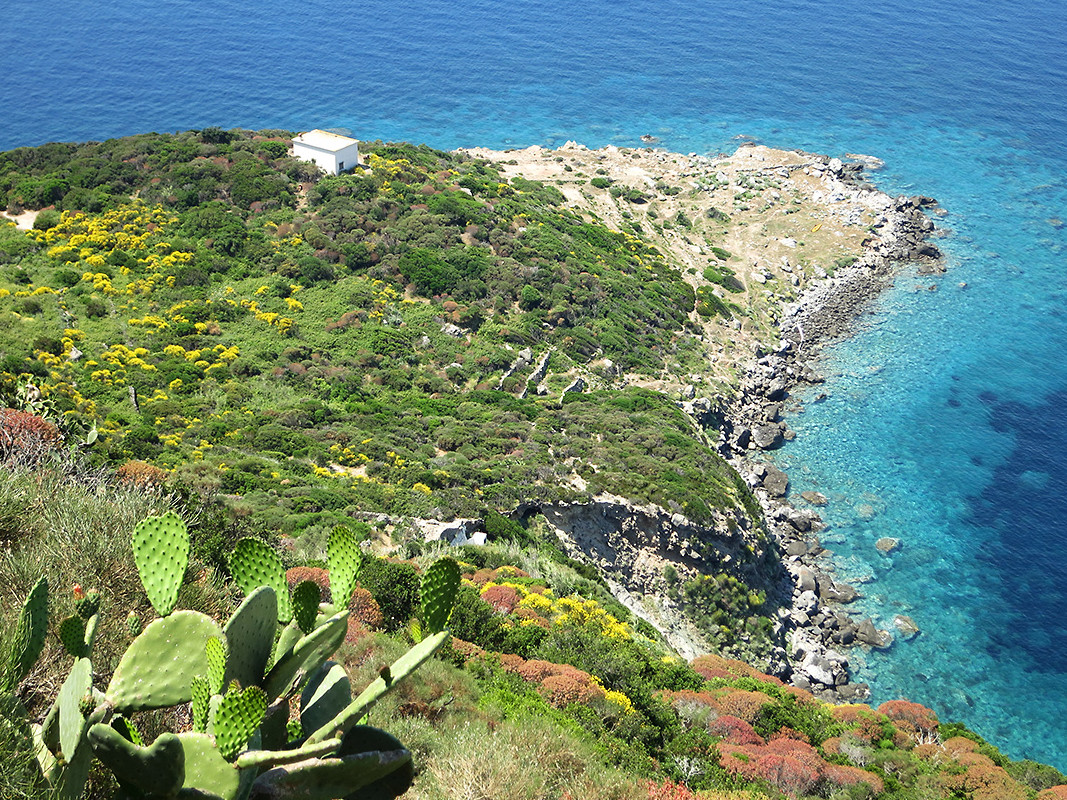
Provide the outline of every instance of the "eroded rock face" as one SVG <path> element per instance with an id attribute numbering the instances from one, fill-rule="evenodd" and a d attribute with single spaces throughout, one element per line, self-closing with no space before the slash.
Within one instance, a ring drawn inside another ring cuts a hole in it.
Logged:
<path id="1" fill-rule="evenodd" d="M 654 505 L 639 505 L 615 496 L 602 495 L 587 503 L 562 503 L 540 508 L 568 555 L 595 566 L 605 578 L 615 596 L 632 611 L 658 629 L 672 647 L 687 659 L 714 651 L 706 637 L 669 595 L 668 566 L 677 574 L 677 581 L 684 582 L 697 576 L 726 572 L 740 579 L 754 589 L 762 589 L 772 595 L 789 581 L 777 560 L 768 553 L 769 540 L 741 508 L 716 511 L 713 521 L 702 525 Z M 785 650 L 771 654 L 767 668 L 780 672 L 786 668 Z"/>

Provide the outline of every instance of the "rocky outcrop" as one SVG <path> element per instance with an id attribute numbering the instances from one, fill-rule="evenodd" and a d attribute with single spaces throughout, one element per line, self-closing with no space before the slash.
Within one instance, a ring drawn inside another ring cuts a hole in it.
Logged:
<path id="1" fill-rule="evenodd" d="M 714 649 L 676 600 L 671 599 L 670 584 L 684 582 L 697 576 L 728 572 L 754 588 L 765 588 L 769 594 L 780 596 L 787 587 L 783 571 L 768 551 L 771 543 L 741 508 L 718 510 L 710 523 L 698 523 L 654 505 L 638 505 L 619 497 L 601 494 L 588 503 L 560 503 L 540 508 L 568 555 L 597 567 L 614 594 L 626 607 L 661 631 L 668 643 L 684 657 L 691 658 Z M 780 674 L 788 671 L 785 649 L 780 646 L 768 655 L 767 669 Z"/>

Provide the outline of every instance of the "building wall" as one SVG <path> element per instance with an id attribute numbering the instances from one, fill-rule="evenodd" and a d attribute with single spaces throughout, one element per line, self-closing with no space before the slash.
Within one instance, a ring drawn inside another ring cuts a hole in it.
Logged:
<path id="1" fill-rule="evenodd" d="M 348 170 L 360 163 L 359 159 L 358 142 L 335 152 L 327 151 L 295 141 L 293 143 L 294 156 L 307 161 L 311 161 L 329 174 L 335 175 L 344 170 Z"/>

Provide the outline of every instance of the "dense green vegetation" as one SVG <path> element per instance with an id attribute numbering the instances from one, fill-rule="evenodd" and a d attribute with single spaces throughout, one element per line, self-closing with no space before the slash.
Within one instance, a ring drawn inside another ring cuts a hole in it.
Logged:
<path id="1" fill-rule="evenodd" d="M 582 220 L 562 205 L 558 189 L 519 178 L 507 182 L 488 164 L 420 146 L 375 144 L 366 149 L 369 171 L 315 180 L 310 166 L 287 156 L 285 134 L 207 131 L 170 136 L 154 134 L 85 145 L 52 145 L 0 153 L 0 190 L 10 211 L 50 204 L 30 234 L 0 226 L 0 389 L 7 405 L 24 408 L 26 391 L 41 395 L 33 407 L 72 430 L 100 429 L 93 458 L 116 466 L 130 459 L 151 462 L 200 494 L 238 495 L 260 525 L 289 534 L 325 530 L 355 510 L 444 517 L 608 491 L 677 508 L 698 521 L 738 498 L 730 470 L 694 436 L 690 422 L 661 394 L 631 388 L 560 396 L 577 375 L 609 387 L 625 371 L 654 377 L 678 369 L 699 350 L 687 319 L 697 300 L 680 274 L 639 238 Z M 541 383 L 529 379 L 545 358 Z"/>

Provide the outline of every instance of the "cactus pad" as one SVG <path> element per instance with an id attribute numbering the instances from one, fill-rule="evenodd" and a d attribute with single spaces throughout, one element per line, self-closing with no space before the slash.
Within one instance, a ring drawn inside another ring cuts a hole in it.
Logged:
<path id="1" fill-rule="evenodd" d="M 278 621 L 287 624 L 292 618 L 292 611 L 284 568 L 278 554 L 264 542 L 255 538 L 247 537 L 238 541 L 230 558 L 230 568 L 234 579 L 247 596 L 261 586 L 270 586 L 276 592 Z"/>
<path id="2" fill-rule="evenodd" d="M 94 589 L 90 589 L 84 596 L 76 598 L 74 602 L 76 613 L 84 619 L 87 620 L 98 612 L 100 603 L 100 594 L 98 590 Z"/>
<path id="3" fill-rule="evenodd" d="M 362 556 L 356 536 L 347 528 L 339 525 L 332 530 L 328 539 L 327 558 L 333 603 L 339 609 L 347 608 L 357 581 L 362 561 Z"/>
<path id="4" fill-rule="evenodd" d="M 86 694 L 91 692 L 92 678 L 92 667 L 89 659 L 81 658 L 74 664 L 60 691 L 57 699 L 59 722 L 60 749 L 66 761 L 72 761 L 82 740 L 82 735 L 86 725 L 85 716 L 82 712 L 81 703 Z"/>
<path id="5" fill-rule="evenodd" d="M 80 615 L 71 615 L 62 620 L 59 627 L 59 637 L 66 651 L 75 658 L 81 658 L 87 656 L 85 643 L 86 623 Z"/>
<path id="6" fill-rule="evenodd" d="M 292 652 L 280 658 L 265 678 L 264 686 L 270 699 L 288 695 L 295 687 L 300 685 L 308 675 L 318 670 L 321 666 L 340 645 L 347 631 L 348 612 L 347 610 L 330 618 L 309 634 L 301 638 L 293 648 Z"/>
<path id="7" fill-rule="evenodd" d="M 301 698 L 300 720 L 308 732 L 317 730 L 328 723 L 342 711 L 351 701 L 350 683 L 346 671 L 338 664 L 328 661 L 313 675 L 303 690 Z"/>
<path id="8" fill-rule="evenodd" d="M 290 765 L 279 766 L 260 775 L 253 784 L 252 796 L 277 797 L 299 797 L 305 800 L 331 800 L 335 798 L 357 798 L 359 789 L 376 783 L 391 773 L 410 765 L 412 755 L 405 749 L 390 751 L 377 751 L 324 759 L 313 758 Z M 388 794 L 366 795 L 381 800 L 397 796 Z"/>
<path id="9" fill-rule="evenodd" d="M 289 744 L 302 739 L 304 734 L 303 729 L 303 725 L 300 719 L 290 719 L 285 726 Z"/>
<path id="10" fill-rule="evenodd" d="M 44 647 L 48 624 L 48 581 L 43 576 L 34 586 L 27 597 L 20 612 L 16 626 L 13 646 L 10 652 L 9 663 L 0 665 L 0 694 L 11 693 L 29 673 L 39 657 Z"/>
<path id="11" fill-rule="evenodd" d="M 190 542 L 186 525 L 172 510 L 161 516 L 149 517 L 135 527 L 132 538 L 132 547 L 138 572 L 150 602 L 160 616 L 168 616 L 174 608 L 188 562 Z"/>
<path id="12" fill-rule="evenodd" d="M 384 753 L 404 751 L 404 746 L 400 741 L 386 731 L 374 727 L 362 725 L 353 728 L 346 733 L 338 750 L 338 755 L 342 757 L 377 752 Z M 347 800 L 378 798 L 392 798 L 399 797 L 411 787 L 415 776 L 413 763 L 409 758 L 395 769 L 377 780 L 367 784 L 355 792 L 346 796 Z"/>
<path id="13" fill-rule="evenodd" d="M 131 637 L 137 637 L 143 630 L 143 622 L 140 616 L 134 611 L 130 611 L 126 619 L 126 624 L 127 630 Z"/>
<path id="14" fill-rule="evenodd" d="M 434 634 L 443 630 L 451 614 L 462 576 L 457 562 L 447 557 L 437 561 L 428 568 L 423 578 L 421 589 L 423 630 L 423 634 Z"/>
<path id="15" fill-rule="evenodd" d="M 210 711 L 211 690 L 209 680 L 203 676 L 198 675 L 193 677 L 191 686 L 192 704 L 193 730 L 206 734 Z"/>
<path id="16" fill-rule="evenodd" d="M 277 602 L 274 588 L 263 586 L 249 594 L 227 622 L 224 629 L 228 645 L 225 682 L 237 679 L 242 686 L 256 685 L 260 684 L 267 670 L 277 628 Z"/>
<path id="17" fill-rule="evenodd" d="M 221 694 L 225 683 L 227 657 L 226 646 L 223 639 L 218 637 L 206 640 L 205 645 L 205 654 L 208 666 L 207 678 L 210 694 Z"/>
<path id="18" fill-rule="evenodd" d="M 227 761 L 233 761 L 244 747 L 263 721 L 267 707 L 267 697 L 264 691 L 256 686 L 250 686 L 241 691 L 231 689 L 222 699 L 215 714 L 214 730 L 220 754 Z"/>
<path id="19" fill-rule="evenodd" d="M 296 586 L 293 593 L 292 600 L 294 618 L 302 632 L 306 634 L 311 632 L 314 627 L 319 605 L 321 598 L 321 591 L 318 585 L 312 581 L 306 579 Z"/>
<path id="20" fill-rule="evenodd" d="M 88 736 L 93 752 L 113 773 L 121 786 L 152 796 L 171 796 L 180 789 L 185 778 L 185 754 L 178 736 L 172 733 L 163 733 L 148 747 L 140 746 L 130 741 L 109 724 L 97 723 L 90 728 Z"/>
<path id="21" fill-rule="evenodd" d="M 222 758 L 211 737 L 200 733 L 184 732 L 177 736 L 183 748 L 185 764 L 185 777 L 183 787 L 186 791 L 179 793 L 178 797 L 201 798 L 220 798 L 224 800 L 235 800 L 239 793 L 240 777 L 238 770 Z"/>
<path id="22" fill-rule="evenodd" d="M 199 612 L 183 610 L 152 622 L 132 643 L 120 660 L 106 692 L 108 698 L 119 712 L 153 709 L 185 703 L 191 700 L 191 676 L 209 674 L 205 642 L 222 635 L 219 627 L 211 618 Z"/>

